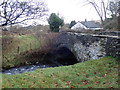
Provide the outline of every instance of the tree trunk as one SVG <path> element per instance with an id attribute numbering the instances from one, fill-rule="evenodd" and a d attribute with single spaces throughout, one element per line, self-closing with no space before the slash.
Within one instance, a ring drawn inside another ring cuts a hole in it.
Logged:
<path id="1" fill-rule="evenodd" d="M 101 25 L 104 30 L 104 21 L 102 17 L 100 17 L 101 21 Z"/>
<path id="2" fill-rule="evenodd" d="M 118 31 L 120 31 L 120 16 L 118 16 Z"/>

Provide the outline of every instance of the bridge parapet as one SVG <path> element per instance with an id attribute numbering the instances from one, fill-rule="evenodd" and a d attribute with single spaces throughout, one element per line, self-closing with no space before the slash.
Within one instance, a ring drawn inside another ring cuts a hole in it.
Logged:
<path id="1" fill-rule="evenodd" d="M 119 55 L 120 57 L 120 38 L 119 36 L 105 35 L 88 34 L 78 33 L 68 32 L 64 33 L 66 32 L 62 33 L 56 38 L 57 47 L 59 48 L 60 47 L 66 47 L 72 51 L 77 58 L 79 62 L 83 62 L 91 59 L 98 59 L 105 56 L 111 56 L 115 57 L 120 58 Z"/>

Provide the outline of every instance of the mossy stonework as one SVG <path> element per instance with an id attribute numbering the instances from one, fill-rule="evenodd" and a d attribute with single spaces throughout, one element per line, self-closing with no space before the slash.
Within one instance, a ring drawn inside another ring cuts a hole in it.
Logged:
<path id="1" fill-rule="evenodd" d="M 69 48 L 73 53 L 76 57 L 79 62 L 82 62 L 93 59 L 97 59 L 101 58 L 105 56 L 111 56 L 119 58 L 120 54 L 119 51 L 120 43 L 119 45 L 120 38 L 119 36 L 105 35 L 96 35 L 92 34 L 90 35 L 79 33 L 67 32 L 69 33 L 61 33 L 58 37 L 56 41 L 57 45 L 57 47 L 61 47 L 63 46 Z"/>

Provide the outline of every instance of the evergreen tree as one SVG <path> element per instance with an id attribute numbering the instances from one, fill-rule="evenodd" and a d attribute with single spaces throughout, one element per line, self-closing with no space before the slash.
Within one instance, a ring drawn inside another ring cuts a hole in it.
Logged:
<path id="1" fill-rule="evenodd" d="M 72 21 L 71 22 L 69 26 L 69 28 L 70 28 L 76 24 L 76 21 L 74 20 Z"/>
<path id="2" fill-rule="evenodd" d="M 55 32 L 59 32 L 59 28 L 61 25 L 61 28 L 64 24 L 64 20 L 62 19 L 54 13 L 52 13 L 49 18 L 48 21 L 48 22 L 50 26 L 50 30 Z"/>

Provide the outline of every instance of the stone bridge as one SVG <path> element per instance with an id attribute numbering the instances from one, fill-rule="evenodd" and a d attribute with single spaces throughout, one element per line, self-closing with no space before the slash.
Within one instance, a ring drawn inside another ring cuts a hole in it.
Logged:
<path id="1" fill-rule="evenodd" d="M 111 56 L 115 57 L 120 58 L 119 55 L 120 57 L 120 45 L 119 40 L 120 42 L 120 38 L 117 33 L 117 35 L 106 35 L 90 34 L 77 33 L 73 32 L 63 32 L 54 40 L 55 44 L 55 47 L 58 49 L 63 47 L 69 49 L 76 57 L 79 62 L 83 62 L 91 59 L 98 59 L 105 56 Z M 120 35 L 120 32 L 119 33 Z"/>

